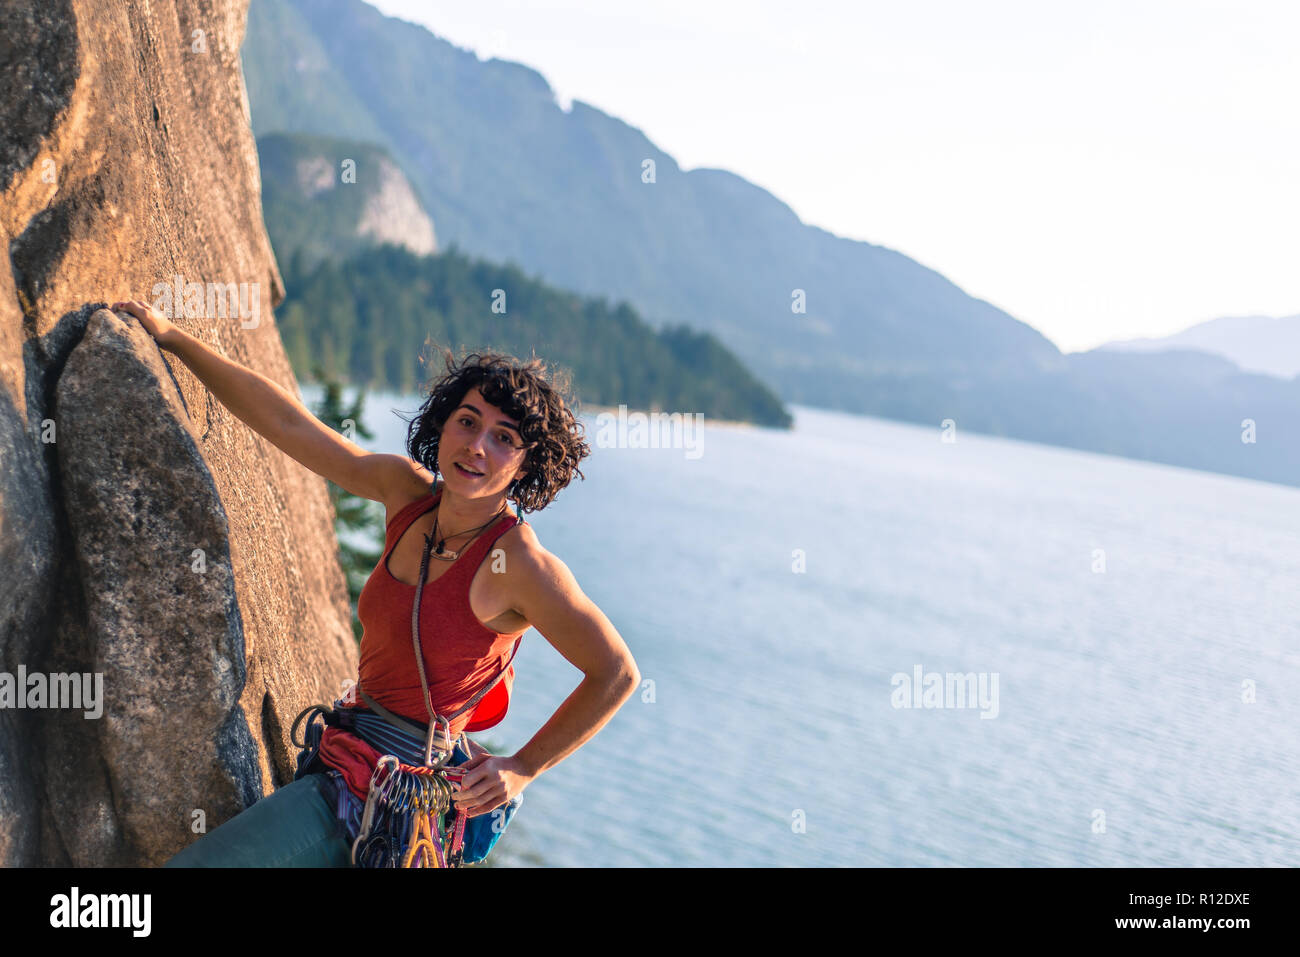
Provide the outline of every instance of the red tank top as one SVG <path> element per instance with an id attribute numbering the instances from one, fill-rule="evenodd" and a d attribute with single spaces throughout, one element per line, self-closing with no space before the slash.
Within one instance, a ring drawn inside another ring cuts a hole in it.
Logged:
<path id="1" fill-rule="evenodd" d="M 477 537 L 438 579 L 426 579 L 421 597 L 420 640 L 432 704 L 440 717 L 454 713 L 496 676 L 517 640 L 527 629 L 508 634 L 497 633 L 481 624 L 470 605 L 469 590 L 475 574 L 499 537 L 515 525 L 515 518 L 507 514 Z M 412 642 L 411 617 L 415 588 L 396 579 L 386 567 L 389 554 L 414 521 L 434 508 L 442 494 L 441 485 L 436 492 L 401 509 L 388 524 L 384 552 L 358 597 L 357 613 L 364 629 L 360 647 L 358 687 L 385 708 L 422 726 L 429 722 Z M 507 713 L 514 674 L 513 663 L 499 682 L 471 710 L 451 721 L 450 735 L 483 730 L 499 723 Z"/>

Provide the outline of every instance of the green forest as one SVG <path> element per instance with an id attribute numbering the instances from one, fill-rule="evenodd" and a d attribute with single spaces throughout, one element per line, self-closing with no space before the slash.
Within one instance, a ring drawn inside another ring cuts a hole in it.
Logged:
<path id="1" fill-rule="evenodd" d="M 699 412 L 710 418 L 789 428 L 793 420 L 777 396 L 749 372 L 714 336 L 679 325 L 654 331 L 629 305 L 562 292 L 526 275 L 514 264 L 499 265 L 467 257 L 453 245 L 438 255 L 418 256 L 398 246 L 382 245 L 343 260 L 326 260 L 310 265 L 295 251 L 284 270 L 286 298 L 277 311 L 281 335 L 296 375 L 303 381 L 317 381 L 317 365 L 325 376 L 359 388 L 414 393 L 443 368 L 433 347 L 449 347 L 455 354 L 492 348 L 524 359 L 533 354 L 570 372 L 578 403 L 613 406 L 625 403 L 630 409 Z"/>

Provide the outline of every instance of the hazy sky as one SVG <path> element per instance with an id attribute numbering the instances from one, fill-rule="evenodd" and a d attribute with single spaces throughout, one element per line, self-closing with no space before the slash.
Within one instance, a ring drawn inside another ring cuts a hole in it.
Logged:
<path id="1" fill-rule="evenodd" d="M 1217 315 L 1300 314 L 1300 3 L 1186 0 L 1068 3 L 1049 0 L 907 0 L 844 2 L 553 0 L 549 2 L 370 0 L 380 11 L 418 22 L 460 47 L 530 65 L 544 75 L 565 107 L 576 97 L 636 127 L 684 168 L 728 168 L 785 201 L 803 221 L 840 235 L 897 249 L 1043 332 L 1067 352 L 1117 338 L 1168 334 Z"/>

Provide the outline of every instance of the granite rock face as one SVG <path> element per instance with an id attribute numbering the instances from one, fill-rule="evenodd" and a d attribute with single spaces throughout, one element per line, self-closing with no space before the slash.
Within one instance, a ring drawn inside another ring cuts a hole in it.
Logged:
<path id="1" fill-rule="evenodd" d="M 157 300 L 163 287 L 177 288 L 173 321 L 217 351 L 297 392 L 271 312 L 284 293 L 262 220 L 258 166 L 239 60 L 248 0 L 183 0 L 161 5 L 87 0 L 13 0 L 0 7 L 0 220 L 9 255 L 0 272 L 0 706 L 0 865 L 155 865 L 293 776 L 289 723 L 303 706 L 333 700 L 358 666 L 325 482 L 283 454 L 227 411 L 175 355 L 163 353 L 135 319 L 101 307 L 119 299 Z M 53 677 L 45 707 L 18 706 L 4 697 L 3 678 L 25 674 L 86 676 L 85 694 L 102 675 L 97 710 L 57 706 Z"/>
<path id="2" fill-rule="evenodd" d="M 404 246 L 417 255 L 429 255 L 436 252 L 437 245 L 433 223 L 422 207 L 411 185 L 399 168 L 389 159 L 385 157 L 380 160 L 378 173 L 379 187 L 367 204 L 358 226 L 358 232 L 379 244 L 387 242 Z"/>
<path id="3" fill-rule="evenodd" d="M 265 219 L 278 256 L 287 263 L 299 252 L 307 269 L 325 259 L 345 258 L 384 243 L 403 246 L 418 256 L 434 254 L 438 249 L 434 224 L 411 183 L 385 148 L 374 143 L 298 133 L 271 133 L 257 140 Z"/>

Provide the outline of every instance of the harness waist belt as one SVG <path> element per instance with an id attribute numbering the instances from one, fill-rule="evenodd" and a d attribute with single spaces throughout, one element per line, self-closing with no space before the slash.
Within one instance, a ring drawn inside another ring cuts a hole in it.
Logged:
<path id="1" fill-rule="evenodd" d="M 423 742 L 427 739 L 429 730 L 427 725 L 418 724 L 398 716 L 377 703 L 364 690 L 358 689 L 361 697 L 369 709 L 385 721 L 408 736 Z M 440 733 L 434 737 L 435 747 L 449 752 L 456 744 Z M 359 709 L 341 709 L 340 713 L 345 713 L 349 710 L 354 710 L 361 714 L 365 713 Z M 422 764 L 422 760 L 407 763 Z"/>

